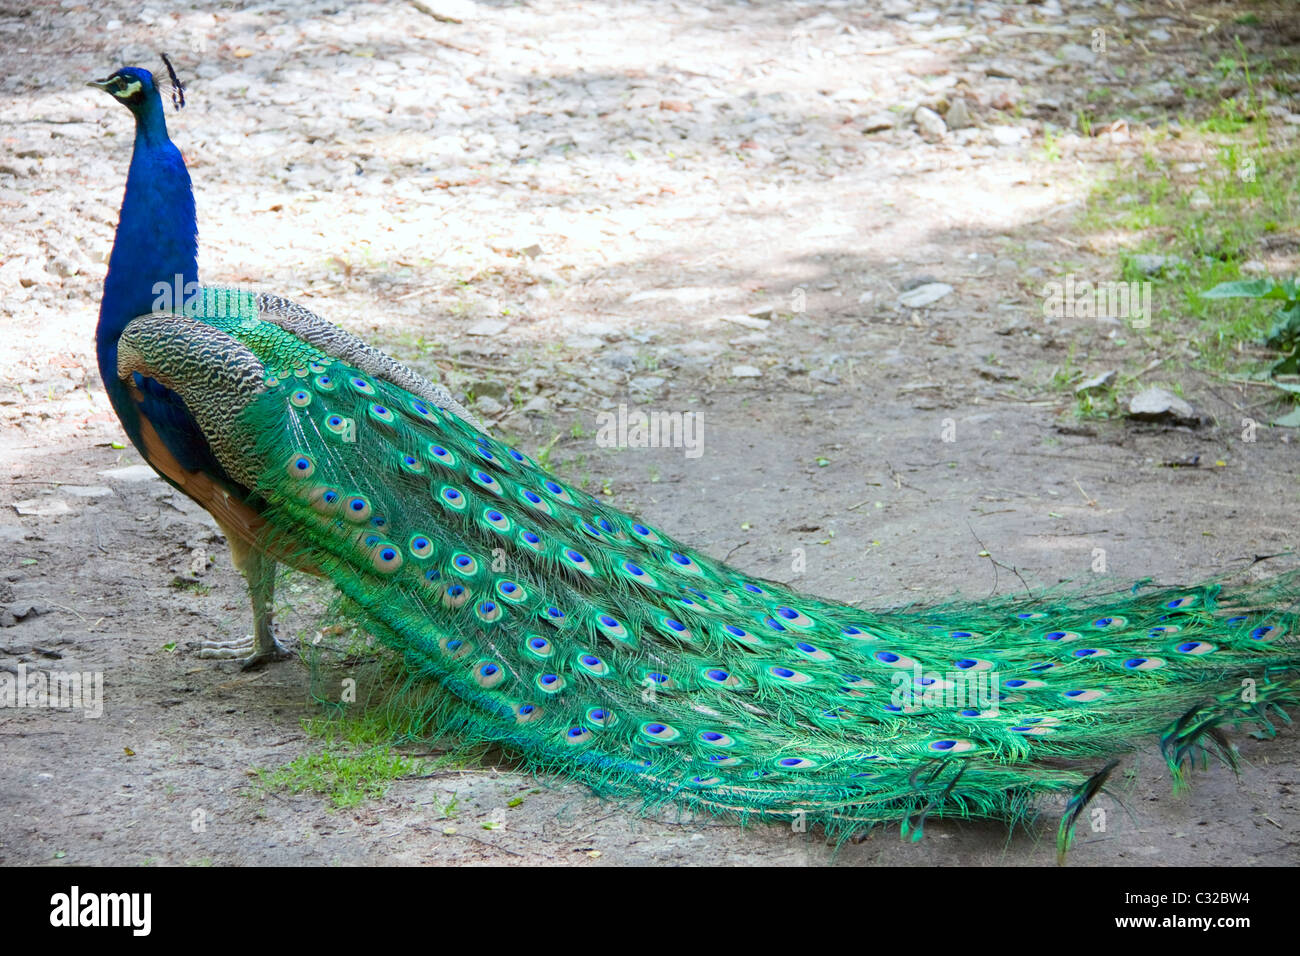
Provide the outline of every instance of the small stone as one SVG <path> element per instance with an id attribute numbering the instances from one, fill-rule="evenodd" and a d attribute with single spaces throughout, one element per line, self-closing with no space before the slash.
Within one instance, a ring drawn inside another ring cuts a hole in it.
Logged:
<path id="1" fill-rule="evenodd" d="M 94 486 L 72 485 L 63 485 L 59 487 L 59 492 L 76 497 L 89 498 L 100 497 L 112 494 L 112 489 L 106 486 L 100 485 Z"/>
<path id="2" fill-rule="evenodd" d="M 737 365 L 732 367 L 730 374 L 734 378 L 754 378 L 761 377 L 762 373 L 758 368 L 748 365 Z"/>
<path id="3" fill-rule="evenodd" d="M 953 286 L 940 282 L 934 282 L 917 287 L 902 294 L 898 297 L 898 302 L 903 306 L 914 309 L 924 308 L 942 299 L 954 291 Z"/>
<path id="4" fill-rule="evenodd" d="M 22 621 L 49 613 L 49 608 L 28 603 L 23 603 L 0 607 L 0 627 L 11 627 Z"/>
<path id="5" fill-rule="evenodd" d="M 1241 264 L 1240 270 L 1245 273 L 1255 275 L 1264 275 L 1268 273 L 1268 268 L 1266 264 L 1258 260 L 1250 260 Z"/>
<path id="6" fill-rule="evenodd" d="M 71 510 L 66 501 L 59 499 L 28 499 L 23 501 L 15 502 L 13 506 L 18 515 L 44 517 L 50 517 L 68 514 Z"/>
<path id="7" fill-rule="evenodd" d="M 493 416 L 501 413 L 504 409 L 504 405 L 500 402 L 490 396 L 481 396 L 477 398 L 474 406 L 476 411 L 485 416 Z"/>
<path id="8" fill-rule="evenodd" d="M 886 111 L 882 111 L 873 114 L 864 120 L 862 126 L 862 133 L 867 134 L 893 129 L 896 121 L 894 114 Z"/>
<path id="9" fill-rule="evenodd" d="M 1012 371 L 997 366 L 989 365 L 983 365 L 976 368 L 976 371 L 979 376 L 988 380 L 998 382 L 1006 382 L 1018 380 L 1020 376 Z"/>
<path id="10" fill-rule="evenodd" d="M 47 270 L 60 277 L 65 278 L 76 275 L 79 271 L 79 266 L 69 256 L 58 256 L 51 260 Z"/>
<path id="11" fill-rule="evenodd" d="M 965 98 L 958 95 L 952 102 L 944 118 L 946 124 L 949 129 L 956 130 L 970 127 L 973 123 Z"/>
<path id="12" fill-rule="evenodd" d="M 522 411 L 526 413 L 548 414 L 553 410 L 553 406 L 550 400 L 543 396 L 535 396 L 522 406 Z"/>
<path id="13" fill-rule="evenodd" d="M 913 114 L 913 119 L 922 134 L 929 139 L 939 139 L 946 133 L 948 128 L 943 119 L 937 112 L 923 106 L 917 108 Z"/>
<path id="14" fill-rule="evenodd" d="M 479 380 L 470 385 L 467 390 L 477 397 L 490 397 L 501 401 L 505 400 L 507 392 L 506 386 L 499 382 L 491 380 Z"/>
<path id="15" fill-rule="evenodd" d="M 1132 398 L 1129 405 L 1129 416 L 1134 420 L 1192 425 L 1200 425 L 1200 419 L 1188 403 L 1164 389 L 1152 386 L 1139 393 Z"/>
<path id="16" fill-rule="evenodd" d="M 631 388 L 636 390 L 650 392 L 656 391 L 664 385 L 666 380 L 657 376 L 639 376 L 632 379 L 629 384 Z"/>
<path id="17" fill-rule="evenodd" d="M 1075 394 L 1083 394 L 1091 390 L 1108 386 L 1115 380 L 1117 373 L 1115 370 L 1109 370 L 1084 381 L 1074 388 Z"/>

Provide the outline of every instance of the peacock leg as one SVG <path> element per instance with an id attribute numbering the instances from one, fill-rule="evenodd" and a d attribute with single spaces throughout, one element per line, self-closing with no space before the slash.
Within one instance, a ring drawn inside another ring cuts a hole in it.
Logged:
<path id="1" fill-rule="evenodd" d="M 227 534 L 235 566 L 244 574 L 248 585 L 253 613 L 254 632 L 251 636 L 233 641 L 217 642 L 205 642 L 198 655 L 204 659 L 229 660 L 242 658 L 245 671 L 293 656 L 276 640 L 274 624 L 274 591 L 276 571 L 276 562 L 259 549 L 250 546 L 236 535 Z"/>

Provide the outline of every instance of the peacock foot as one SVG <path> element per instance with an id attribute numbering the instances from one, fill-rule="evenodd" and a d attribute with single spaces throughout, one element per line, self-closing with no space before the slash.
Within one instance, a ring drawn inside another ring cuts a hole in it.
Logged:
<path id="1" fill-rule="evenodd" d="M 208 660 L 230 660 L 243 661 L 242 670 L 257 670 L 269 664 L 291 658 L 293 654 L 282 645 L 273 636 L 260 640 L 249 634 L 243 638 L 229 641 L 205 641 L 201 646 L 198 658 Z"/>

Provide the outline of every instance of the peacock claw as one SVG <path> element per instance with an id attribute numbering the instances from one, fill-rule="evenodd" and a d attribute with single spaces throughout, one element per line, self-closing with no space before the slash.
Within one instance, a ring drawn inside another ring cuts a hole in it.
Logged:
<path id="1" fill-rule="evenodd" d="M 259 670 L 269 664 L 289 659 L 295 656 L 276 640 L 272 639 L 270 648 L 257 651 L 244 662 L 241 669 L 245 671 Z"/>
<path id="2" fill-rule="evenodd" d="M 293 654 L 282 645 L 273 637 L 268 640 L 258 641 L 251 634 L 243 638 L 229 641 L 212 641 L 204 642 L 199 652 L 199 659 L 214 660 L 241 661 L 243 670 L 258 670 L 269 664 L 291 658 Z"/>

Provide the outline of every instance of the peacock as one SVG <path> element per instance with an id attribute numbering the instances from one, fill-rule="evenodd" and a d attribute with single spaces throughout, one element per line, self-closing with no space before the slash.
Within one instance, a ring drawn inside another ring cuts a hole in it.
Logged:
<path id="1" fill-rule="evenodd" d="M 168 62 L 169 82 L 130 66 L 92 83 L 128 107 L 135 119 L 134 147 L 97 327 L 98 362 L 107 394 L 131 442 L 162 477 L 208 510 L 224 531 L 249 587 L 254 625 L 249 663 L 260 666 L 285 654 L 273 634 L 273 587 L 277 563 L 328 579 L 355 605 L 366 629 L 400 656 L 414 681 L 435 683 L 438 730 L 502 746 L 527 770 L 582 781 L 598 793 L 647 809 L 665 805 L 747 821 L 799 821 L 843 837 L 889 822 L 915 837 L 932 815 L 1025 820 L 1047 796 L 1066 803 L 1058 838 L 1063 853 L 1079 815 L 1123 754 L 1157 737 L 1176 780 L 1209 753 L 1236 765 L 1226 728 L 1249 723 L 1270 737 L 1296 700 L 1300 677 L 1292 578 L 1234 591 L 1215 582 L 1178 590 L 1141 586 L 1107 601 L 1045 597 L 874 611 L 820 599 L 752 577 L 589 495 L 487 432 L 447 391 L 304 308 L 276 295 L 198 286 L 195 205 L 185 162 L 166 132 L 164 92 L 181 107 L 183 91 Z M 159 309 L 158 282 L 186 287 L 185 299 Z"/>

